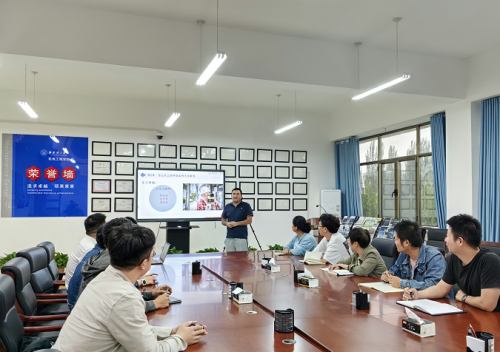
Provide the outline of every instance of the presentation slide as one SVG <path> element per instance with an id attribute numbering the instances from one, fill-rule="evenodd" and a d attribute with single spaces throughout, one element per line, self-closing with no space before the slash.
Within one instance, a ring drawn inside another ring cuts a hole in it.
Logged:
<path id="1" fill-rule="evenodd" d="M 154 169 L 139 169 L 137 171 L 136 193 L 137 197 L 137 212 L 136 217 L 138 221 L 191 221 L 220 220 L 224 205 L 224 172 L 209 170 L 176 170 Z"/>

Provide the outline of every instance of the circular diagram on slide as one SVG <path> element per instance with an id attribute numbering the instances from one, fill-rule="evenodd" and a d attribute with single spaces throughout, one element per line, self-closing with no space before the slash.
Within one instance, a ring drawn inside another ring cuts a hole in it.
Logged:
<path id="1" fill-rule="evenodd" d="M 170 187 L 166 185 L 161 185 L 156 187 L 150 192 L 149 199 L 150 205 L 156 210 L 160 212 L 165 212 L 171 210 L 174 206 L 176 202 L 176 194 L 174 190 Z"/>

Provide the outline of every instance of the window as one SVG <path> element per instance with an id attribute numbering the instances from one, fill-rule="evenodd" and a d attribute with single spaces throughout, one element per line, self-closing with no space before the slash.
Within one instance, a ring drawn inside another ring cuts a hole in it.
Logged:
<path id="1" fill-rule="evenodd" d="M 419 222 L 421 226 L 437 226 L 437 220 L 434 191 L 432 164 L 431 129 L 429 123 L 410 127 L 398 131 L 365 138 L 359 142 L 361 183 L 363 214 L 367 217 L 385 217 L 402 218 Z"/>

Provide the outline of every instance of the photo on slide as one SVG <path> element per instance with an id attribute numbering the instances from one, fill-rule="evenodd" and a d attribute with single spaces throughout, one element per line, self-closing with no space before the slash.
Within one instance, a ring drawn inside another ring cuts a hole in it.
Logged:
<path id="1" fill-rule="evenodd" d="M 198 211 L 221 210 L 223 209 L 224 192 L 222 184 L 189 183 L 183 183 L 183 210 Z"/>

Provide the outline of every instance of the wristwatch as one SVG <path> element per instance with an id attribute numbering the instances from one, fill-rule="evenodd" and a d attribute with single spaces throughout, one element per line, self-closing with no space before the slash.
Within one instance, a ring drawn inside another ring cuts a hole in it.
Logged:
<path id="1" fill-rule="evenodd" d="M 146 286 L 147 282 L 146 279 L 140 279 L 140 281 L 142 285 L 142 286 Z"/>
<path id="2" fill-rule="evenodd" d="M 465 303 L 466 298 L 467 300 L 468 295 L 466 294 L 461 298 L 461 302 Z"/>

